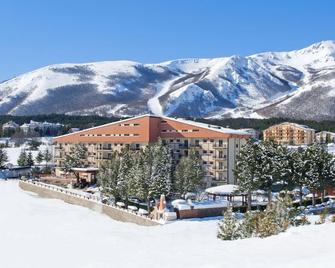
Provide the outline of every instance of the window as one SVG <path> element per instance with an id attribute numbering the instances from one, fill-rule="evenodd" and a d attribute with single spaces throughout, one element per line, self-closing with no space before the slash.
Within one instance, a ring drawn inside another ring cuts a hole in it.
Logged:
<path id="1" fill-rule="evenodd" d="M 206 143 L 207 141 L 207 139 L 203 139 L 203 142 Z"/>
<path id="2" fill-rule="evenodd" d="M 199 130 L 197 129 L 193 129 L 193 132 L 199 132 Z"/>
<path id="3" fill-rule="evenodd" d="M 170 139 L 171 144 L 173 141 L 173 139 Z"/>
<path id="4" fill-rule="evenodd" d="M 139 126 L 141 124 L 135 123 L 134 122 L 133 126 Z"/>
<path id="5" fill-rule="evenodd" d="M 199 146 L 199 140 L 195 140 L 195 145 L 198 146 Z"/>
<path id="6" fill-rule="evenodd" d="M 222 170 L 224 169 L 224 165 L 223 162 L 219 162 L 219 169 Z"/>
<path id="7" fill-rule="evenodd" d="M 205 150 L 203 150 L 203 154 L 207 154 L 207 151 Z"/>
<path id="8" fill-rule="evenodd" d="M 162 132 L 166 132 L 166 130 L 162 130 Z"/>
<path id="9" fill-rule="evenodd" d="M 167 121 L 163 120 L 162 119 L 161 123 L 167 123 Z"/>

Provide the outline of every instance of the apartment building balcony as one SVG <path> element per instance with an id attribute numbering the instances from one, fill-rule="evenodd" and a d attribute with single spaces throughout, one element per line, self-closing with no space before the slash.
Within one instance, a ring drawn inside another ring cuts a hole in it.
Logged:
<path id="1" fill-rule="evenodd" d="M 96 150 L 97 151 L 101 152 L 106 151 L 111 151 L 114 149 L 111 147 L 97 147 Z"/>
<path id="2" fill-rule="evenodd" d="M 201 148 L 201 145 L 199 144 L 191 144 L 190 143 L 189 148 L 195 148 L 196 149 L 197 148 Z"/>
<path id="3" fill-rule="evenodd" d="M 218 149 L 227 149 L 228 147 L 228 146 L 225 142 L 224 144 L 214 143 L 213 146 L 213 148 Z"/>
<path id="4" fill-rule="evenodd" d="M 221 166 L 221 167 L 217 165 L 213 165 L 215 166 L 212 166 L 212 171 L 218 171 L 216 172 L 220 171 L 218 172 L 224 172 L 228 170 L 226 166 Z"/>
<path id="5" fill-rule="evenodd" d="M 213 159 L 217 161 L 222 161 L 227 160 L 227 157 L 225 156 L 221 156 L 215 155 L 214 154 Z"/>

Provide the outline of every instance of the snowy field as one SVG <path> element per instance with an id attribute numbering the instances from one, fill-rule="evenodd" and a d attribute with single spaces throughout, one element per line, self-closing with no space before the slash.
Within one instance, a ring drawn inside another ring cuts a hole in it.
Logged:
<path id="1" fill-rule="evenodd" d="M 285 267 L 334 267 L 333 250 L 333 237 L 335 237 L 335 224 L 330 223 L 319 226 L 307 226 L 296 228 L 291 228 L 288 232 L 272 237 L 264 239 L 257 238 L 224 242 L 216 239 L 216 228 L 217 220 L 189 221 L 180 221 L 163 226 L 145 227 L 119 222 L 85 208 L 67 204 L 59 200 L 45 199 L 39 197 L 32 193 L 22 191 L 15 182 L 0 182 L 0 267 L 9 268 L 67 268 L 156 267 L 241 267 L 245 268 L 252 267 L 262 268 Z"/>

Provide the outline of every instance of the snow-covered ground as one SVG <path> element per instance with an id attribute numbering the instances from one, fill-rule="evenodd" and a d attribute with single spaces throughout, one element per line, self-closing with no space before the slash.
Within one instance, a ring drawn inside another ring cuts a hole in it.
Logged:
<path id="1" fill-rule="evenodd" d="M 30 150 L 29 151 L 29 146 L 26 144 L 24 144 L 19 147 L 15 147 L 5 148 L 6 153 L 7 151 L 8 159 L 8 163 L 12 164 L 13 165 L 17 165 L 17 161 L 21 152 L 25 150 L 26 150 L 27 154 Z M 50 137 L 44 137 L 37 139 L 39 140 L 43 143 L 39 146 L 38 150 L 31 151 L 34 159 L 35 159 L 38 153 L 38 151 L 44 152 L 45 150 L 49 150 L 50 153 L 53 153 L 52 142 L 52 138 Z M 44 160 L 41 164 L 45 164 Z"/>
<path id="2" fill-rule="evenodd" d="M 14 181 L 0 182 L 0 267 L 9 268 L 68 268 L 153 267 L 255 267 L 259 268 L 266 267 L 305 267 L 334 267 L 333 258 L 333 242 L 331 238 L 335 236 L 335 224 L 330 223 L 319 226 L 314 225 L 295 228 L 279 235 L 264 239 L 257 238 L 226 242 L 216 239 L 217 220 L 204 220 L 182 221 L 162 226 L 146 227 L 114 221 L 108 217 L 85 208 L 67 204 L 59 200 L 45 199 L 39 197 L 32 193 L 22 191 Z"/>

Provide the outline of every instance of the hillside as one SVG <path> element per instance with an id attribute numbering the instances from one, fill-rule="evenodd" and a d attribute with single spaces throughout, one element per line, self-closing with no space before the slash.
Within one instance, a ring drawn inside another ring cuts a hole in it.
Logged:
<path id="1" fill-rule="evenodd" d="M 209 59 L 183 59 L 154 64 L 145 64 L 129 61 L 111 61 L 81 64 L 65 64 L 51 65 L 16 77 L 0 84 L 0 114 L 25 115 L 58 113 L 78 115 L 131 116 L 150 112 L 155 114 L 172 116 L 221 118 L 232 117 L 260 118 L 281 117 L 315 120 L 335 120 L 335 41 L 324 41 L 300 50 L 288 52 L 268 52 L 245 57 L 237 56 Z"/>

